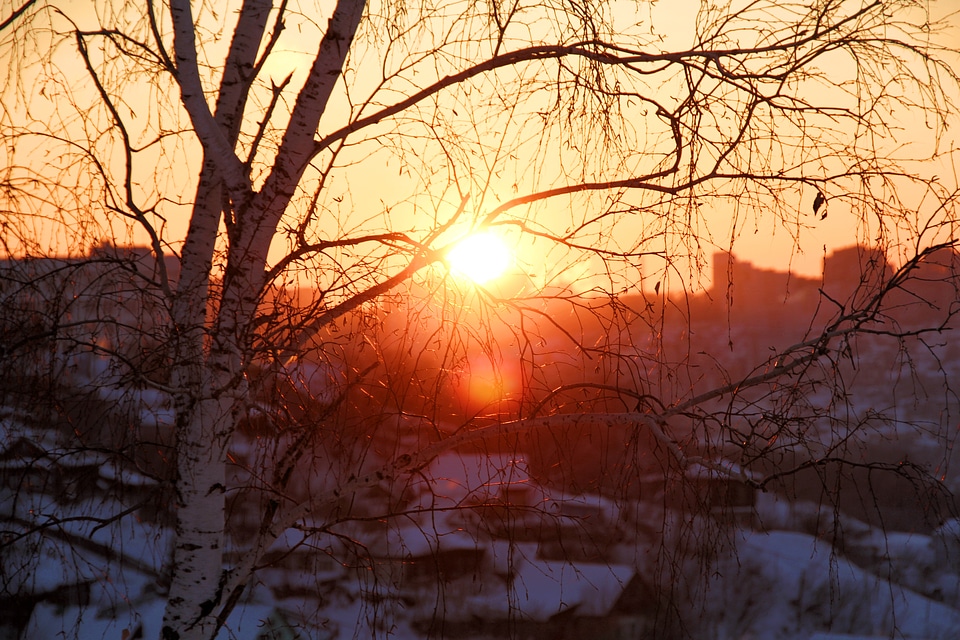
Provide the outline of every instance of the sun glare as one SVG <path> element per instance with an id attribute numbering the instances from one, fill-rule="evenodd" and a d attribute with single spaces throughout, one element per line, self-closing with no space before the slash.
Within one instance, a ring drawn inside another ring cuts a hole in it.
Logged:
<path id="1" fill-rule="evenodd" d="M 469 236 L 455 245 L 446 256 L 452 272 L 456 274 L 467 278 L 477 284 L 484 284 L 502 275 L 509 267 L 511 263 L 511 252 L 500 237 L 490 232 L 484 232 Z"/>

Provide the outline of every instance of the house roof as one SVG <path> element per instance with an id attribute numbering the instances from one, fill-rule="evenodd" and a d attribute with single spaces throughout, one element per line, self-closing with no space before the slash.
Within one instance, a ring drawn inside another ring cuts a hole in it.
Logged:
<path id="1" fill-rule="evenodd" d="M 522 616 L 538 621 L 544 621 L 559 613 L 575 609 L 580 616 L 605 616 L 611 611 L 635 572 L 632 566 L 600 563 L 579 563 L 564 561 L 527 560 L 519 566 L 513 586 L 515 593 L 517 610 Z"/>
<path id="2" fill-rule="evenodd" d="M 370 550 L 373 555 L 386 558 L 424 557 L 447 551 L 464 550 L 479 550 L 482 546 L 475 536 L 447 521 L 444 516 L 429 524 L 419 524 L 412 521 L 402 521 L 395 524 L 399 526 L 391 526 L 381 544 L 371 545 Z"/>
<path id="3" fill-rule="evenodd" d="M 452 507 L 466 502 L 487 501 L 499 496 L 505 489 L 532 486 L 529 468 L 522 456 L 501 454 L 476 454 L 451 451 L 440 456 L 431 462 L 411 486 L 418 495 L 417 506 L 421 508 Z"/>
<path id="4" fill-rule="evenodd" d="M 465 597 L 457 606 L 457 618 L 467 620 L 476 617 L 494 619 L 516 618 L 534 622 L 545 622 L 559 614 L 575 610 L 579 616 L 604 616 L 611 612 L 636 574 L 635 568 L 625 564 L 584 562 L 565 560 L 544 560 L 537 556 L 535 543 L 512 543 L 491 541 L 487 547 L 491 561 L 496 567 L 497 580 L 492 576 L 476 593 Z M 502 578 L 509 573 L 513 577 L 508 582 Z"/>
<path id="5" fill-rule="evenodd" d="M 685 471 L 685 475 L 687 478 L 704 480 L 708 479 L 715 480 L 751 480 L 756 479 L 756 474 L 748 470 L 733 462 L 726 460 L 716 460 L 705 464 L 696 462 L 688 466 Z"/>

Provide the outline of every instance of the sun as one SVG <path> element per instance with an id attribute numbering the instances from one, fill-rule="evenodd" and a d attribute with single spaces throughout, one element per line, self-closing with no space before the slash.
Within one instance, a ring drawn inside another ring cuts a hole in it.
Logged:
<path id="1" fill-rule="evenodd" d="M 510 250 L 499 235 L 489 232 L 482 232 L 465 237 L 451 249 L 447 255 L 447 260 L 453 273 L 467 278 L 473 282 L 482 285 L 502 275 L 509 267 L 512 261 Z"/>

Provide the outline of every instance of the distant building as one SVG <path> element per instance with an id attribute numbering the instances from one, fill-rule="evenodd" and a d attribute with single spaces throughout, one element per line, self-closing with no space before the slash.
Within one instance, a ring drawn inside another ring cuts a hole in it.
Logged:
<path id="1" fill-rule="evenodd" d="M 118 358 L 139 364 L 141 375 L 164 375 L 155 355 L 166 340 L 165 300 L 161 294 L 163 277 L 169 285 L 177 279 L 179 262 L 174 255 L 158 262 L 149 250 L 138 247 L 118 247 L 106 244 L 95 248 L 85 257 L 7 259 L 0 262 L 0 344 L 5 356 L 18 362 L 20 374 L 26 376 L 76 377 L 89 379 L 114 375 L 111 362 Z"/>
<path id="2" fill-rule="evenodd" d="M 748 262 L 738 260 L 730 253 L 723 251 L 714 253 L 711 295 L 715 303 L 746 312 L 751 310 L 755 312 L 758 306 L 767 309 L 782 305 L 788 301 L 794 304 L 815 298 L 818 280 L 779 270 L 758 268 Z"/>
<path id="3" fill-rule="evenodd" d="M 677 511 L 707 515 L 722 522 L 750 526 L 755 521 L 757 490 L 751 483 L 751 473 L 728 461 L 718 460 L 713 464 L 692 463 L 680 476 L 672 477 L 659 472 L 646 475 L 642 480 L 648 488 L 643 501 L 657 503 L 664 502 Z"/>
<path id="4" fill-rule="evenodd" d="M 870 296 L 875 294 L 881 284 L 889 280 L 893 272 L 885 253 L 879 249 L 857 245 L 835 251 L 823 259 L 823 291 L 835 300 L 842 303 L 853 297 L 852 302 L 856 304 L 864 301 Z"/>

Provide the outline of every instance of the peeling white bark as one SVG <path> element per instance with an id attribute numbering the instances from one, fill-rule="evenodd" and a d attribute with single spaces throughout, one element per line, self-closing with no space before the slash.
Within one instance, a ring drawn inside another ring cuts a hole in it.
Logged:
<path id="1" fill-rule="evenodd" d="M 216 400 L 201 400 L 191 410 L 183 408 L 182 424 L 178 425 L 177 462 L 178 475 L 177 486 L 178 517 L 174 550 L 172 580 L 162 631 L 162 638 L 185 640 L 213 638 L 216 626 L 215 610 L 219 600 L 224 536 L 224 515 L 225 449 L 221 440 L 216 437 L 217 424 L 224 412 Z"/>
<path id="2" fill-rule="evenodd" d="M 235 422 L 237 393 L 248 356 L 249 333 L 265 278 L 266 255 L 279 223 L 309 161 L 317 128 L 343 67 L 364 10 L 364 0 L 341 0 L 337 5 L 306 82 L 300 92 L 272 170 L 261 192 L 255 194 L 235 149 L 256 55 L 264 37 L 270 3 L 265 0 L 244 0 L 217 97 L 215 116 L 211 111 L 198 71 L 193 18 L 189 0 L 170 0 L 177 74 L 183 104 L 204 150 L 204 161 L 182 258 L 180 280 L 173 306 L 173 385 L 177 390 L 177 525 L 172 564 L 172 580 L 161 635 L 164 640 L 212 639 L 218 631 L 218 616 L 225 616 L 243 587 L 241 581 L 226 582 L 222 562 L 225 533 L 225 459 Z M 222 286 L 213 289 L 209 283 L 222 216 L 227 225 L 229 242 Z M 209 309 L 216 308 L 216 317 L 208 317 Z M 223 211 L 225 194 L 230 211 Z"/>

